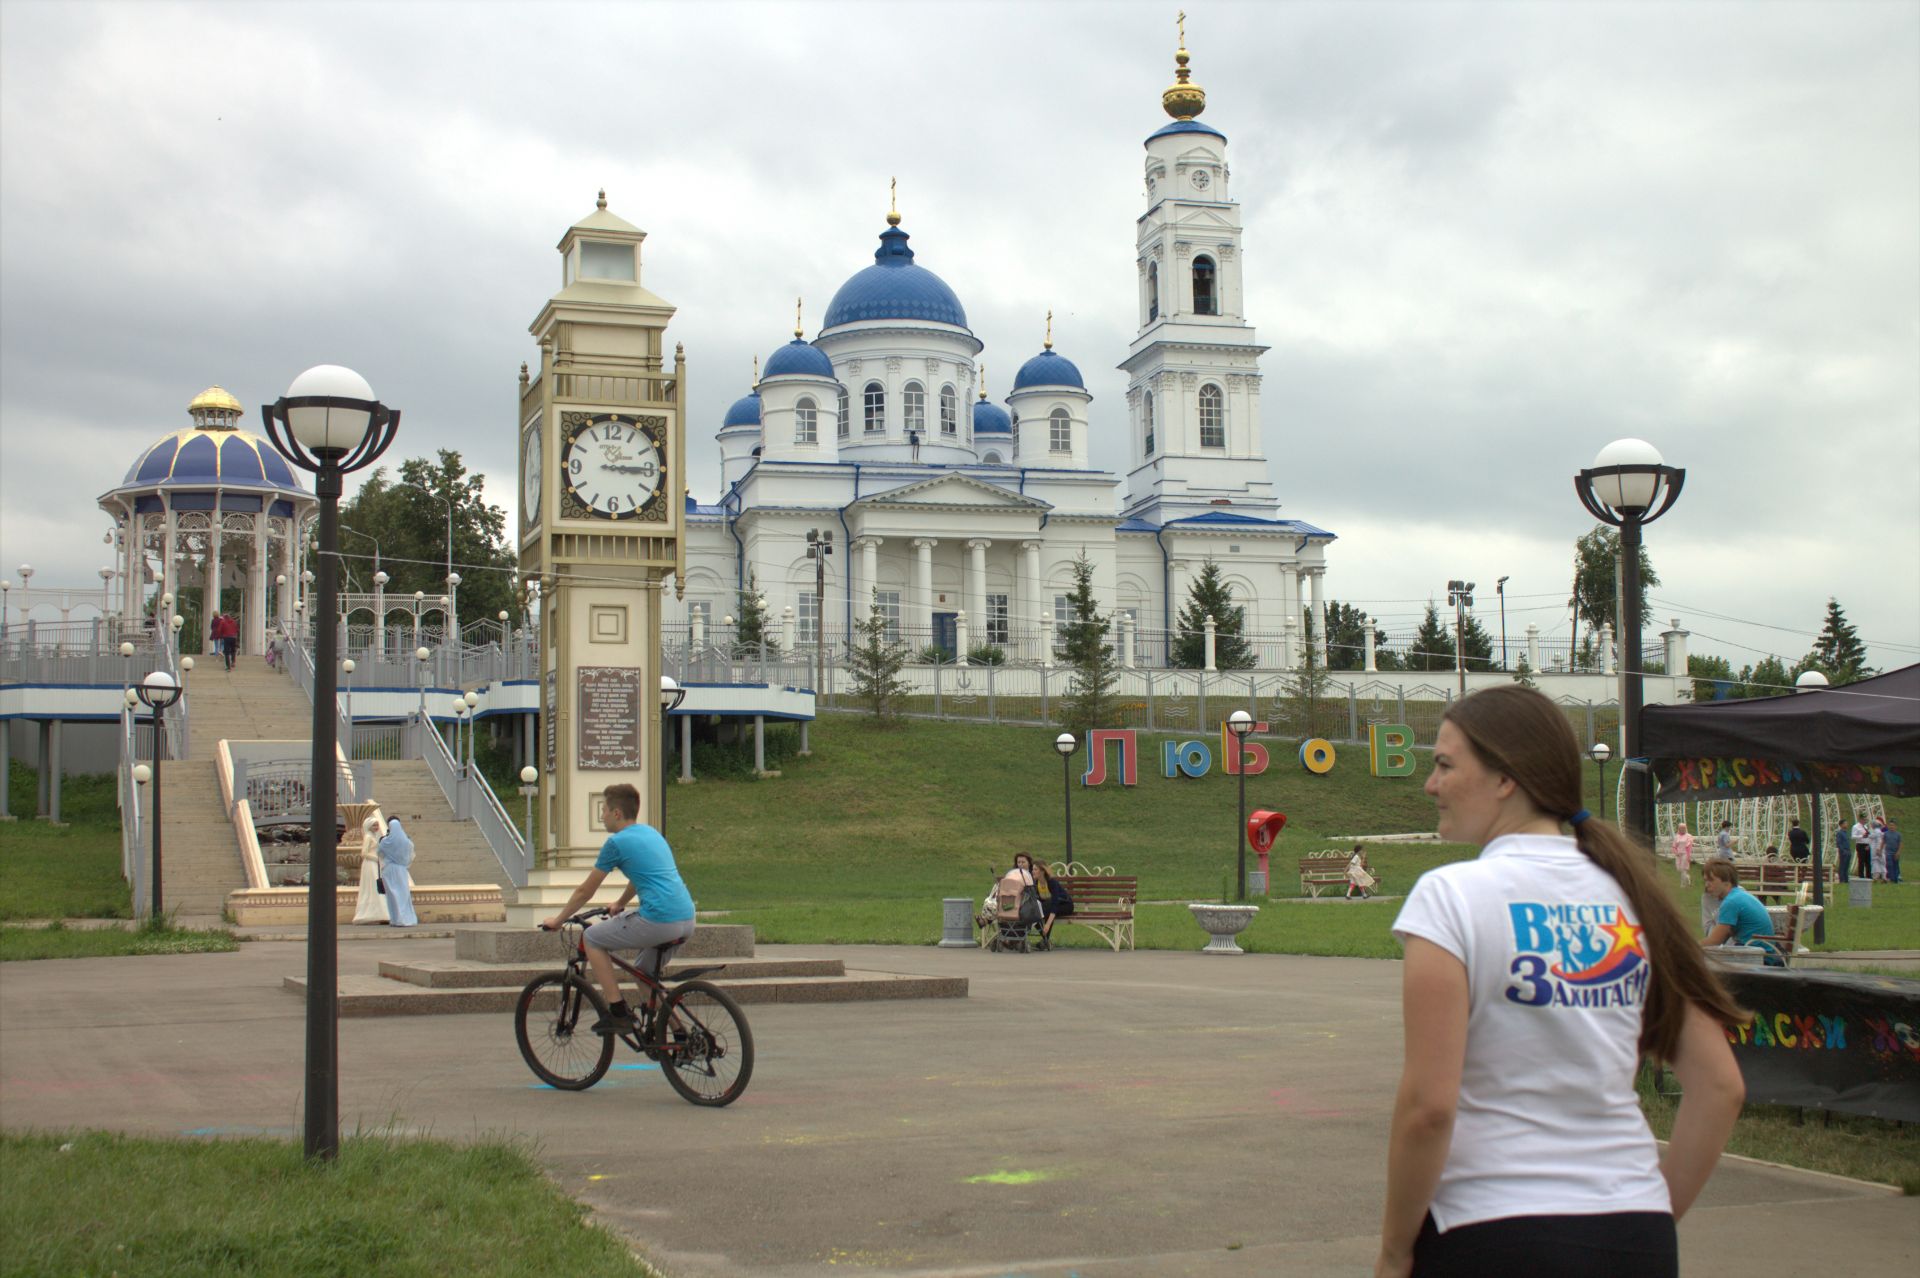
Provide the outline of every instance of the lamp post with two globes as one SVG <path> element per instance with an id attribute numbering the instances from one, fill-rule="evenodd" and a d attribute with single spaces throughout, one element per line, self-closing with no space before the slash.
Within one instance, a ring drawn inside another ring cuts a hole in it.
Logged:
<path id="1" fill-rule="evenodd" d="M 374 463 L 392 443 L 402 414 L 377 401 L 369 384 L 350 368 L 323 364 L 299 374 L 279 401 L 261 408 L 265 428 L 275 447 L 289 462 L 314 474 L 319 510 L 317 572 L 311 784 L 311 851 L 309 885 L 304 1151 L 309 1159 L 334 1160 L 339 1148 L 337 894 L 334 889 L 337 836 L 336 696 L 338 629 L 332 622 L 337 609 L 339 506 L 345 474 Z"/>

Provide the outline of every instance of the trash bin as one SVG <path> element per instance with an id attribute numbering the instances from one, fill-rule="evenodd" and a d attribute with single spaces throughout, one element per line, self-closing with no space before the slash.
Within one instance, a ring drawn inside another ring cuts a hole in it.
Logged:
<path id="1" fill-rule="evenodd" d="M 943 903 L 943 933 L 938 948 L 977 948 L 974 932 L 973 919 L 974 903 L 971 898 L 944 898 Z"/>

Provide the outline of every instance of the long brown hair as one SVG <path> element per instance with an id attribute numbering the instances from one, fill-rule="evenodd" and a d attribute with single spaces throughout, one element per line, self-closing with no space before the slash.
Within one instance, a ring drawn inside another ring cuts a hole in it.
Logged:
<path id="1" fill-rule="evenodd" d="M 1688 1006 L 1696 1004 L 1726 1025 L 1744 1024 L 1750 1019 L 1720 983 L 1674 902 L 1656 876 L 1652 856 L 1610 823 L 1590 816 L 1572 828 L 1579 849 L 1621 887 L 1646 937 L 1650 977 L 1639 1043 L 1642 1054 L 1670 1061 L 1677 1049 Z M 1581 753 L 1569 722 L 1554 702 L 1535 690 L 1515 685 L 1486 689 L 1454 703 L 1443 717 L 1465 736 L 1482 765 L 1513 780 L 1540 811 L 1566 821 L 1582 810 Z"/>

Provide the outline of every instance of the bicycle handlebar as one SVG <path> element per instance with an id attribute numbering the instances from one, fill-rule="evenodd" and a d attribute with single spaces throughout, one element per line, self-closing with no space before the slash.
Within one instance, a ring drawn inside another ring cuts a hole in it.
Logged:
<path id="1" fill-rule="evenodd" d="M 582 925 L 595 919 L 608 916 L 613 912 L 607 907 L 594 907 L 582 911 L 568 918 L 563 925 Z M 554 930 L 547 927 L 545 923 L 540 923 L 539 928 L 544 931 Z"/>

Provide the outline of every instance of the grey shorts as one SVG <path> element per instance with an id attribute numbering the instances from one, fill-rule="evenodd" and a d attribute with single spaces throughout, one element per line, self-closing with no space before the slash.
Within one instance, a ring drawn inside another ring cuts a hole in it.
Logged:
<path id="1" fill-rule="evenodd" d="M 669 942 L 691 938 L 697 925 L 693 919 L 670 922 L 655 922 L 643 919 L 637 910 L 630 910 L 625 913 L 602 920 L 589 927 L 585 934 L 585 941 L 601 949 L 612 951 L 641 950 L 640 962 L 636 965 L 653 977 L 659 976 L 658 955 L 652 948 Z"/>

